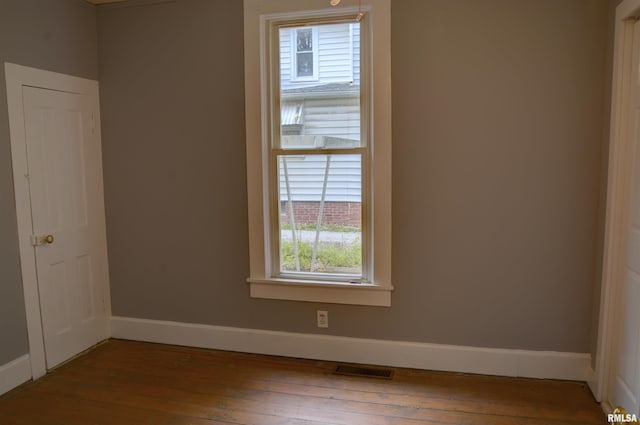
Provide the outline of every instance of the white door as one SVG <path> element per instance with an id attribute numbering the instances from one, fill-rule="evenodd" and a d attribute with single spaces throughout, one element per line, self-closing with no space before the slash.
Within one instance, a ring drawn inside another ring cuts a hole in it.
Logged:
<path id="1" fill-rule="evenodd" d="M 631 83 L 629 125 L 627 132 L 632 141 L 628 159 L 632 162 L 628 189 L 630 195 L 627 210 L 625 237 L 625 255 L 620 260 L 621 265 L 616 306 L 617 306 L 617 319 L 616 323 L 617 335 L 616 347 L 612 364 L 612 374 L 609 387 L 608 400 L 612 407 L 622 406 L 630 413 L 639 414 L 640 410 L 640 23 L 635 23 L 633 31 L 632 66 Z"/>
<path id="2" fill-rule="evenodd" d="M 103 303 L 102 279 L 105 273 L 106 255 L 102 211 L 102 191 L 100 146 L 95 135 L 95 120 L 98 112 L 91 107 L 95 104 L 90 96 L 24 86 L 22 90 L 24 105 L 24 118 L 32 224 L 32 243 L 34 247 L 41 316 L 47 370 L 96 344 L 100 339 L 106 318 Z"/>

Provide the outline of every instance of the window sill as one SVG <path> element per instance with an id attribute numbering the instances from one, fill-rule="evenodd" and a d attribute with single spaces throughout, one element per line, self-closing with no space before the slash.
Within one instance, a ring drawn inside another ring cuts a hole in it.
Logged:
<path id="1" fill-rule="evenodd" d="M 390 307 L 392 286 L 381 286 L 369 284 L 354 284 L 338 282 L 322 282 L 273 278 L 267 279 L 248 278 L 247 281 L 250 285 L 250 296 L 254 298 L 288 300 L 372 306 L 379 306 Z"/>

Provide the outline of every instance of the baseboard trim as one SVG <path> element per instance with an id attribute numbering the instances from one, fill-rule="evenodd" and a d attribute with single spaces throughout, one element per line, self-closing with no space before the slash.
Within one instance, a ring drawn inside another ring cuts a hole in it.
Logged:
<path id="1" fill-rule="evenodd" d="M 590 354 L 576 353 L 500 349 L 369 339 L 238 328 L 121 317 L 111 317 L 112 338 L 252 353 L 344 362 L 423 369 L 516 377 L 585 381 L 589 380 Z"/>
<path id="2" fill-rule="evenodd" d="M 1 395 L 15 388 L 31 379 L 31 369 L 30 358 L 28 354 L 26 354 L 10 362 L 0 366 L 0 395 Z"/>
<path id="3" fill-rule="evenodd" d="M 587 377 L 586 381 L 596 401 L 601 402 L 602 400 L 600 386 L 596 372 L 590 364 L 587 371 Z"/>

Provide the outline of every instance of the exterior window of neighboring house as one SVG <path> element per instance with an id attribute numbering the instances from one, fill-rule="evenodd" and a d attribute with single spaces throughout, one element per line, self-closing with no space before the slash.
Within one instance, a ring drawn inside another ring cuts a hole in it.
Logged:
<path id="1" fill-rule="evenodd" d="M 318 27 L 303 27 L 290 31 L 292 39 L 291 44 L 293 49 L 291 62 L 292 68 L 292 74 L 295 80 L 318 80 Z"/>
<path id="2" fill-rule="evenodd" d="M 305 11 L 297 0 L 245 0 L 245 48 L 247 124 L 247 147 L 251 275 L 248 279 L 253 297 L 389 306 L 392 287 L 390 279 L 390 187 L 390 131 L 389 0 L 365 0 L 359 8 L 327 8 L 326 2 L 318 0 L 316 5 Z"/>

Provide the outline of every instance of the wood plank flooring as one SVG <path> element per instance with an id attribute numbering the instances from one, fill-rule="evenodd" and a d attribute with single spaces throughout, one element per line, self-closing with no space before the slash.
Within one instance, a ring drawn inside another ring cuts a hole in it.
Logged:
<path id="1" fill-rule="evenodd" d="M 117 340 L 111 340 L 55 370 L 35 383 L 29 383 L 0 397 L 0 425 L 218 425 L 236 424 L 275 425 L 432 425 L 438 424 L 475 425 L 531 425 L 606 424 L 606 418 L 584 383 L 557 381 L 519 379 L 401 369 L 396 369 L 392 380 L 334 375 L 336 363 L 197 349 Z"/>

